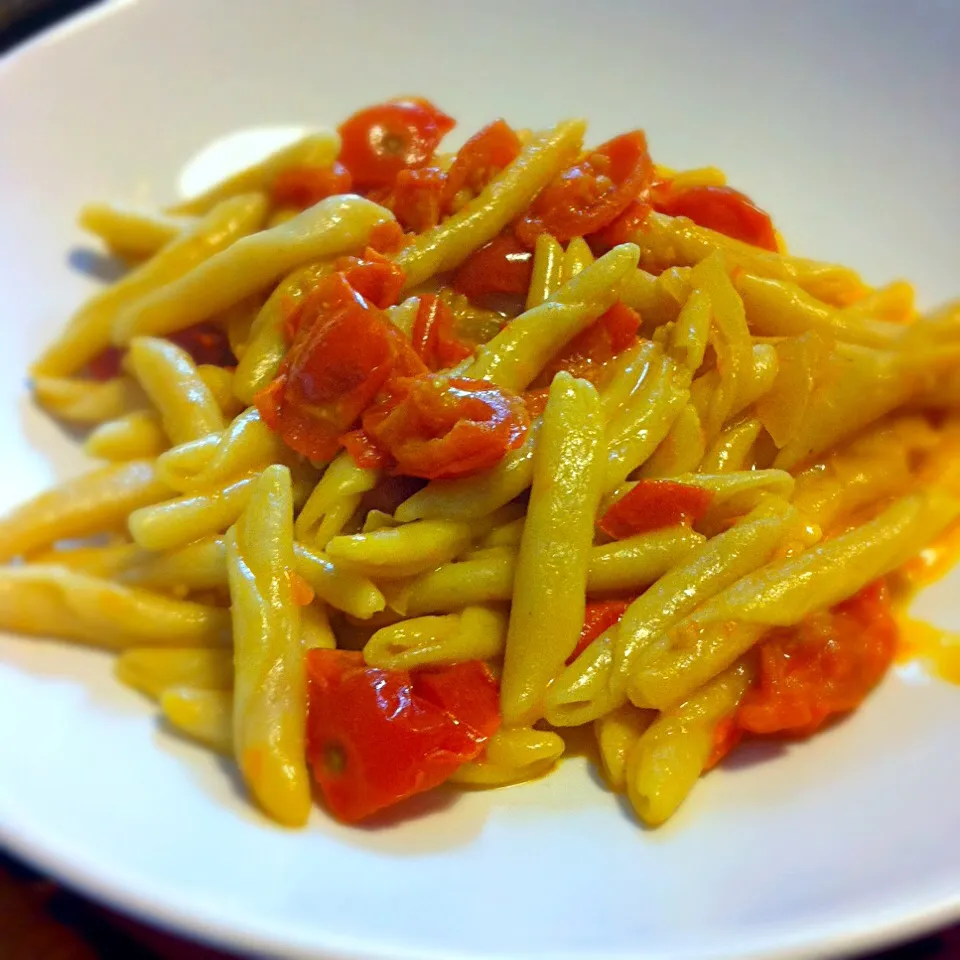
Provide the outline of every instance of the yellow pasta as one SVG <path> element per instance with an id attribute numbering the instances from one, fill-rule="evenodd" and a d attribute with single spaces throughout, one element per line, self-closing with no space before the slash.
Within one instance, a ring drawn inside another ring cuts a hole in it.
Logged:
<path id="1" fill-rule="evenodd" d="M 160 704 L 164 717 L 176 731 L 225 756 L 233 756 L 233 735 L 232 724 L 233 696 L 229 691 L 202 689 L 183 686 L 165 689 L 160 696 Z"/>
<path id="2" fill-rule="evenodd" d="M 123 309 L 186 273 L 198 264 L 230 246 L 237 239 L 259 228 L 266 211 L 266 200 L 260 193 L 237 196 L 215 207 L 192 227 L 166 246 L 155 256 L 91 299 L 70 321 L 57 340 L 47 348 L 31 369 L 33 376 L 67 376 L 79 370 L 111 344 L 113 323 Z"/>
<path id="3" fill-rule="evenodd" d="M 117 377 L 100 382 L 87 379 L 60 377 L 36 376 L 32 382 L 34 396 L 38 403 L 55 417 L 75 424 L 99 424 L 115 419 L 147 405 L 146 397 L 136 382 L 127 377 Z"/>
<path id="4" fill-rule="evenodd" d="M 136 460 L 129 463 L 105 467 L 73 479 L 22 504 L 0 520 L 0 560 L 6 560 L 49 546 L 57 541 L 84 537 L 118 529 L 124 525 L 129 512 L 169 497 L 170 489 L 158 479 L 155 467 L 150 461 Z"/>
<path id="5" fill-rule="evenodd" d="M 364 660 L 371 666 L 389 669 L 409 669 L 432 665 L 454 664 L 462 661 L 491 659 L 502 654 L 506 635 L 507 620 L 505 615 L 496 609 L 480 606 L 471 606 L 456 614 L 416 617 L 376 630 L 364 647 Z"/>
<path id="6" fill-rule="evenodd" d="M 487 745 L 485 757 L 481 760 L 465 763 L 451 778 L 454 782 L 476 786 L 498 786 L 535 779 L 549 773 L 565 751 L 564 741 L 556 733 L 534 729 L 519 728 L 500 731 L 491 738 Z"/>
<path id="7" fill-rule="evenodd" d="M 136 561 L 142 551 L 134 544 L 127 542 L 118 542 L 100 546 L 72 546 L 66 549 L 54 547 L 32 552 L 29 563 L 61 566 L 72 570 L 107 579 L 118 579 L 125 570 Z"/>
<path id="8" fill-rule="evenodd" d="M 29 564 L 0 569 L 0 628 L 22 634 L 53 637 L 116 649 L 134 646 L 222 646 L 230 643 L 230 620 L 227 611 L 190 602 L 171 599 L 55 565 Z"/>
<path id="9" fill-rule="evenodd" d="M 650 372 L 638 389 L 607 427 L 606 436 L 608 451 L 602 484 L 604 490 L 611 490 L 623 482 L 632 471 L 642 466 L 666 437 L 690 396 L 689 385 L 689 372 L 676 366 L 668 357 L 659 356 L 652 359 Z"/>
<path id="10" fill-rule="evenodd" d="M 643 248 L 641 264 L 645 269 L 698 264 L 719 250 L 729 271 L 737 268 L 757 276 L 794 282 L 808 293 L 828 303 L 844 306 L 863 296 L 867 289 L 855 272 L 840 266 L 772 253 L 696 225 L 686 218 L 674 218 L 653 212 L 646 220 L 643 231 L 635 239 Z"/>
<path id="11" fill-rule="evenodd" d="M 300 640 L 300 612 L 293 599 L 289 573 L 293 565 L 293 499 L 290 473 L 286 467 L 277 466 L 266 469 L 256 482 L 245 511 L 226 537 L 234 640 L 234 668 L 233 741 L 235 755 L 248 788 L 266 813 L 281 823 L 293 826 L 304 824 L 311 808 L 310 781 L 305 759 L 305 675 Z"/>
<path id="12" fill-rule="evenodd" d="M 525 305 L 528 312 L 548 300 L 561 285 L 563 276 L 564 252 L 559 243 L 547 232 L 538 236 L 534 253 L 533 268 Z"/>
<path id="13" fill-rule="evenodd" d="M 130 364 L 137 379 L 159 412 L 166 432 L 172 443 L 182 444 L 223 430 L 224 422 L 220 408 L 189 355 L 183 350 L 170 342 L 151 337 L 138 337 L 130 345 Z"/>
<path id="14" fill-rule="evenodd" d="M 243 411 L 243 405 L 236 397 L 233 392 L 233 373 L 225 368 L 209 364 L 197 365 L 197 373 L 218 406 L 224 419 L 228 421 L 233 419 Z"/>
<path id="15" fill-rule="evenodd" d="M 640 268 L 624 281 L 622 296 L 624 303 L 639 312 L 645 323 L 653 327 L 659 327 L 677 319 L 690 294 L 690 267 L 671 267 L 655 276 Z"/>
<path id="16" fill-rule="evenodd" d="M 624 791 L 626 786 L 627 764 L 632 752 L 641 736 L 649 727 L 655 716 L 654 711 L 642 711 L 629 704 L 622 705 L 598 718 L 594 722 L 594 729 L 601 760 L 604 775 L 611 789 L 620 792 Z"/>
<path id="17" fill-rule="evenodd" d="M 519 391 L 527 387 L 556 352 L 617 301 L 619 283 L 636 267 L 639 251 L 633 244 L 623 244 L 615 248 L 563 285 L 546 301 L 518 317 L 479 349 L 477 358 L 467 370 L 467 377 L 489 380 L 500 386 Z"/>
<path id="18" fill-rule="evenodd" d="M 286 459 L 289 455 L 278 436 L 265 426 L 256 408 L 249 408 L 234 419 L 222 434 L 181 445 L 158 459 L 158 471 L 171 486 L 184 493 L 205 490 Z"/>
<path id="19" fill-rule="evenodd" d="M 210 535 L 222 533 L 237 519 L 246 507 L 257 480 L 257 476 L 249 476 L 200 493 L 191 494 L 132 511 L 129 515 L 128 526 L 132 539 L 144 549 L 158 551 L 171 550 Z"/>
<path id="20" fill-rule="evenodd" d="M 334 649 L 336 645 L 336 639 L 331 626 L 327 608 L 323 602 L 314 602 L 302 608 L 301 613 L 300 642 L 303 650 L 318 649 Z"/>
<path id="21" fill-rule="evenodd" d="M 471 539 L 471 528 L 463 522 L 423 520 L 393 528 L 384 528 L 373 532 L 333 537 L 326 546 L 326 552 L 333 560 L 341 563 L 347 568 L 369 576 L 390 579 L 414 575 L 448 561 L 466 549 Z"/>
<path id="22" fill-rule="evenodd" d="M 340 145 L 339 137 L 333 131 L 321 130 L 310 134 L 275 152 L 259 162 L 236 173 L 196 196 L 170 207 L 167 212 L 176 215 L 197 215 L 205 213 L 223 200 L 248 191 L 270 191 L 278 175 L 285 170 L 302 165 L 322 167 L 329 166 L 336 158 Z"/>
<path id="23" fill-rule="evenodd" d="M 557 726 L 577 725 L 593 720 L 624 702 L 629 678 L 643 663 L 657 652 L 656 643 L 663 633 L 708 598 L 765 562 L 785 538 L 792 524 L 797 522 L 796 510 L 776 500 L 763 503 L 727 532 L 704 543 L 666 573 L 629 607 L 618 625 L 593 642 L 562 674 L 549 692 L 546 703 L 546 718 Z"/>
<path id="24" fill-rule="evenodd" d="M 658 825 L 670 817 L 682 803 L 702 772 L 713 745 L 714 730 L 718 722 L 734 710 L 745 692 L 750 679 L 749 668 L 744 665 L 732 669 L 676 708 L 659 716 L 640 736 L 629 756 L 625 775 L 628 797 L 638 816 L 647 824 Z"/>
<path id="25" fill-rule="evenodd" d="M 125 651 L 117 658 L 115 672 L 120 681 L 154 699 L 159 699 L 165 689 L 182 686 L 211 690 L 233 690 L 233 657 L 229 650 L 201 648 L 160 648 L 142 647 Z"/>
<path id="26" fill-rule="evenodd" d="M 581 237 L 575 237 L 569 243 L 564 253 L 562 271 L 562 278 L 566 281 L 577 275 L 593 263 L 595 259 L 588 243 Z"/>
<path id="27" fill-rule="evenodd" d="M 158 414 L 153 411 L 143 410 L 130 413 L 102 423 L 89 434 L 83 445 L 84 452 L 92 457 L 117 462 L 155 457 L 168 448 L 167 437 Z"/>
<path id="28" fill-rule="evenodd" d="M 907 333 L 908 328 L 899 324 L 873 319 L 857 303 L 846 310 L 837 310 L 815 299 L 793 283 L 745 273 L 737 277 L 736 286 L 742 298 L 751 330 L 757 336 L 797 336 L 813 332 L 845 342 L 881 348 L 892 346 Z"/>
<path id="29" fill-rule="evenodd" d="M 706 473 L 723 473 L 743 470 L 749 466 L 749 455 L 764 427 L 758 418 L 748 418 L 730 424 L 719 435 L 701 461 L 699 469 Z"/>
<path id="30" fill-rule="evenodd" d="M 689 400 L 679 412 L 670 429 L 649 458 L 639 467 L 638 475 L 643 478 L 665 478 L 695 470 L 701 463 L 706 452 L 705 434 L 696 408 Z"/>
<path id="31" fill-rule="evenodd" d="M 917 544 L 934 537 L 960 514 L 960 501 L 940 495 L 930 498 L 918 494 L 903 498 L 871 522 L 801 553 L 772 563 L 730 587 L 695 614 L 661 645 L 661 655 L 631 676 L 630 697 L 637 705 L 662 707 L 678 701 L 735 660 L 758 640 L 766 626 L 795 624 L 813 610 L 826 608 L 853 594 L 873 580 L 895 568 L 918 549 Z"/>
<path id="32" fill-rule="evenodd" d="M 374 227 L 390 217 L 389 211 L 364 199 L 350 195 L 324 200 L 285 223 L 243 238 L 142 299 L 121 310 L 114 321 L 112 336 L 115 343 L 124 344 L 141 335 L 159 336 L 182 329 L 212 316 L 275 282 L 296 267 L 313 260 L 331 257 L 361 247 Z"/>
<path id="33" fill-rule="evenodd" d="M 379 472 L 358 467 L 349 455 L 344 452 L 334 459 L 327 468 L 298 515 L 294 526 L 298 539 L 323 549 L 331 539 L 339 534 L 359 505 L 363 495 L 374 488 L 379 478 Z"/>
<path id="34" fill-rule="evenodd" d="M 575 647 L 583 619 L 587 571 L 594 516 L 600 495 L 603 422 L 599 397 L 592 385 L 561 372 L 553 379 L 538 448 L 534 458 L 534 473 L 527 519 L 520 542 L 501 685 L 501 707 L 505 724 L 520 724 L 540 718 L 544 693 Z M 541 611 L 550 608 L 550 618 L 543 618 Z"/>
<path id="35" fill-rule="evenodd" d="M 142 211 L 124 208 L 108 203 L 86 204 L 79 213 L 78 222 L 83 229 L 95 235 L 114 253 L 132 259 L 140 259 L 154 255 L 165 245 L 179 236 L 191 223 L 190 218 L 169 216 L 151 211 Z"/>
<path id="36" fill-rule="evenodd" d="M 227 587 L 226 545 L 223 537 L 213 536 L 194 541 L 176 550 L 158 553 L 148 552 L 126 557 L 116 567 L 117 576 L 124 582 L 160 590 L 181 588 L 198 591 Z M 384 596 L 367 577 L 343 569 L 323 554 L 295 543 L 295 569 L 323 601 L 356 617 L 365 619 L 384 609 Z"/>
<path id="37" fill-rule="evenodd" d="M 589 596 L 600 597 L 607 595 L 636 592 L 649 585 L 704 541 L 702 536 L 684 527 L 672 527 L 609 544 L 593 546 L 590 551 L 587 570 L 586 591 Z M 406 611 L 411 616 L 455 610 L 467 604 L 507 601 L 512 597 L 517 556 L 512 549 L 492 548 L 483 555 L 472 554 L 462 561 L 441 565 L 415 579 L 407 588 Z"/>
<path id="38" fill-rule="evenodd" d="M 243 355 L 239 360 L 234 379 L 234 393 L 245 404 L 253 404 L 257 392 L 267 386 L 276 374 L 287 348 L 287 344 L 283 328 L 284 320 L 321 276 L 330 269 L 326 263 L 313 263 L 299 267 L 291 272 L 281 281 L 261 308 L 251 326 Z"/>

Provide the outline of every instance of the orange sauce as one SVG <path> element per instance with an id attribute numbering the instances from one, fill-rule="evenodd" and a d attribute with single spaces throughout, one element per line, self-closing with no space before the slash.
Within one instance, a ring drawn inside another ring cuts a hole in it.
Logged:
<path id="1" fill-rule="evenodd" d="M 906 587 L 912 592 L 926 586 L 942 577 L 960 561 L 960 521 L 953 524 L 939 537 L 923 549 L 900 568 L 898 574 L 903 580 Z"/>
<path id="2" fill-rule="evenodd" d="M 905 616 L 898 616 L 898 623 L 900 630 L 900 649 L 897 660 L 904 661 L 918 661 L 932 673 L 951 683 L 960 684 L 960 634 L 942 630 L 930 624 Z"/>

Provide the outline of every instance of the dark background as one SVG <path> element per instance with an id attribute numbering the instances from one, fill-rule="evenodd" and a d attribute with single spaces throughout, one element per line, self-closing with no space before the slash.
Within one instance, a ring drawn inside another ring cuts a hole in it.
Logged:
<path id="1" fill-rule="evenodd" d="M 181 941 L 145 927 L 98 906 L 47 879 L 0 851 L 0 960 L 230 960 L 227 955 Z M 95 0 L 0 0 L 0 55 L 64 17 L 94 4 Z M 876 956 L 871 960 L 960 960 L 960 928 L 955 928 Z"/>

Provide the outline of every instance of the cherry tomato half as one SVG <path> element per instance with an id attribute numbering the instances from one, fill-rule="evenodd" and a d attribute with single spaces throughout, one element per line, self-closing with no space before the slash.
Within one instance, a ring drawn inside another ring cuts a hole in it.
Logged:
<path id="1" fill-rule="evenodd" d="M 521 142 L 511 127 L 501 118 L 484 127 L 468 140 L 459 151 L 447 174 L 443 197 L 443 205 L 448 212 L 452 212 L 459 194 L 466 189 L 473 195 L 478 194 L 493 177 L 515 160 L 522 148 Z"/>
<path id="2" fill-rule="evenodd" d="M 538 196 L 527 213 L 516 225 L 517 235 L 522 242 L 532 248 L 539 234 L 547 232 L 563 243 L 575 237 L 591 234 L 611 224 L 649 186 L 653 176 L 653 165 L 647 149 L 646 138 L 642 131 L 634 131 L 615 138 L 597 148 L 576 164 L 565 171 Z"/>
<path id="3" fill-rule="evenodd" d="M 363 109 L 350 117 L 338 128 L 342 143 L 339 159 L 350 173 L 357 187 L 364 188 L 391 185 L 400 170 L 424 166 L 429 161 L 444 135 L 453 127 L 454 121 L 427 100 L 412 98 L 390 101 Z"/>
<path id="4" fill-rule="evenodd" d="M 716 231 L 732 238 L 772 251 L 778 250 L 775 233 L 770 216 L 744 194 L 728 186 L 695 186 L 674 194 L 667 192 L 654 202 L 656 209 L 668 215 L 687 217 L 699 225 Z"/>

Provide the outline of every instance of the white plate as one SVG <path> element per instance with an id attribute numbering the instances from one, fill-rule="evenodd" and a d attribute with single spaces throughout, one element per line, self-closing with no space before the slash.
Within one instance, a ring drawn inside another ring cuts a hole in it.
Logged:
<path id="1" fill-rule="evenodd" d="M 656 833 L 642 830 L 578 759 L 543 782 L 493 793 L 442 796 L 426 815 L 383 829 L 342 829 L 317 811 L 305 832 L 284 832 L 253 813 L 223 765 L 157 728 L 147 703 L 113 683 L 106 655 L 13 638 L 0 640 L 0 833 L 10 849 L 119 907 L 187 933 L 274 956 L 375 958 L 578 957 L 823 957 L 905 936 L 960 916 L 960 691 L 918 676 L 893 676 L 857 715 L 811 742 L 781 751 L 748 748 L 702 783 L 674 822 Z M 104 6 L 0 61 L 0 292 L 4 322 L 0 394 L 0 506 L 6 507 L 83 464 L 68 438 L 30 407 L 22 387 L 25 365 L 93 284 L 75 269 L 82 238 L 72 219 L 87 198 L 161 199 L 170 194 L 186 159 L 212 140 L 241 127 L 334 122 L 362 104 L 407 91 L 432 96 L 470 130 L 502 112 L 516 125 L 543 125 L 569 114 L 592 116 L 597 139 L 638 124 L 647 128 L 655 157 L 670 165 L 717 164 L 774 214 L 796 251 L 851 263 L 874 281 L 911 276 L 928 303 L 956 294 L 960 69 L 955 55 L 960 7 L 942 2 L 630 2 L 336 2 L 232 0 L 144 0 Z M 925 609 L 943 624 L 960 626 L 955 577 L 924 597 Z"/>

